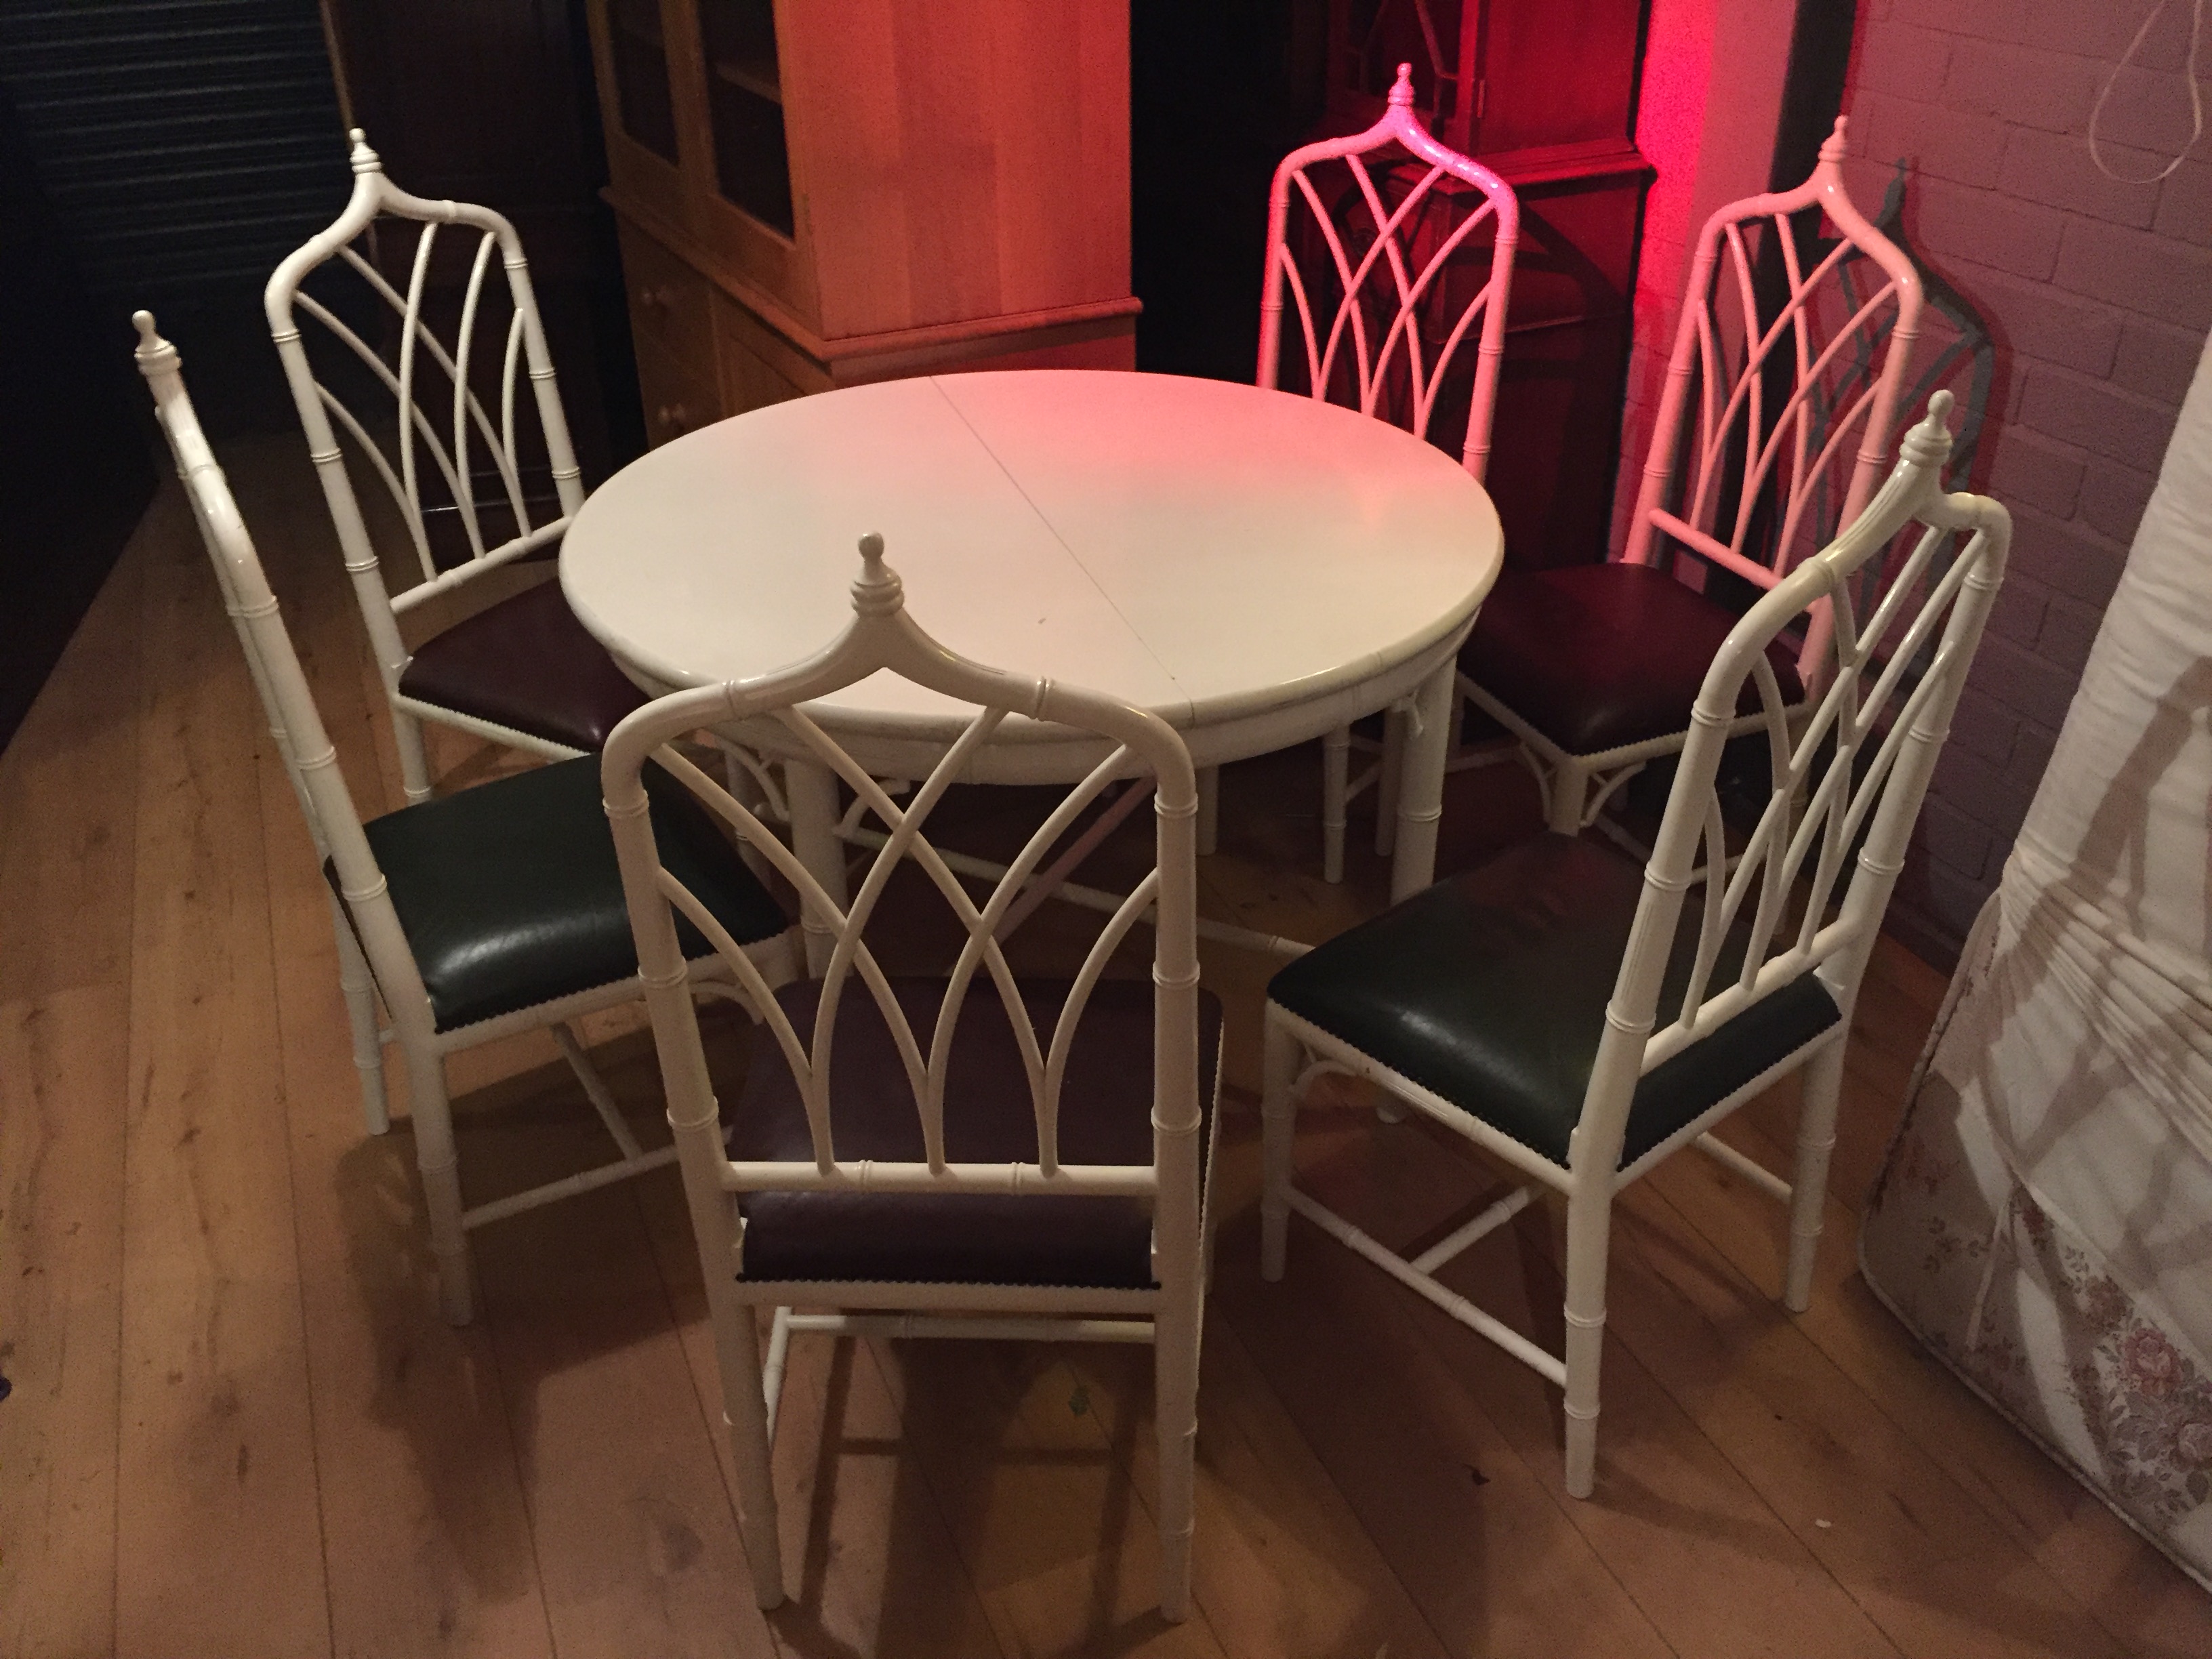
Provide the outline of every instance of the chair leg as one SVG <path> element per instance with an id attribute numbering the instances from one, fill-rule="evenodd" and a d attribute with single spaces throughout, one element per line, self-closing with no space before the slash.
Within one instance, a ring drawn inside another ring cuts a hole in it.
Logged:
<path id="1" fill-rule="evenodd" d="M 1593 1491 L 1610 1217 L 1610 1193 L 1577 1190 L 1569 1200 L 1565 1322 L 1565 1488 L 1570 1496 L 1585 1499 Z"/>
<path id="2" fill-rule="evenodd" d="M 1322 821 L 1323 837 L 1323 874 L 1325 882 L 1334 884 L 1342 882 L 1348 793 L 1350 730 L 1348 726 L 1330 731 L 1322 739 L 1323 770 Z"/>
<path id="3" fill-rule="evenodd" d="M 1195 851 L 1199 856 L 1211 856 L 1217 851 L 1218 820 L 1218 768 L 1210 766 L 1198 769 L 1196 775 L 1199 797 L 1198 815 L 1194 830 Z"/>
<path id="4" fill-rule="evenodd" d="M 1389 857 L 1395 853 L 1398 808 L 1407 731 L 1405 715 L 1395 708 L 1385 712 L 1382 750 L 1376 787 L 1376 816 L 1375 848 L 1378 856 Z"/>
<path id="5" fill-rule="evenodd" d="M 418 1171 L 423 1188 L 432 1249 L 439 1277 L 441 1303 L 446 1319 L 454 1325 L 467 1325 L 473 1318 L 472 1288 L 452 1122 L 441 1057 L 424 1045 L 410 1045 L 408 1057 L 410 1113 Z"/>
<path id="6" fill-rule="evenodd" d="M 763 1377 L 753 1309 L 721 1287 L 710 1285 L 709 1299 L 724 1398 L 724 1411 L 738 1486 L 739 1526 L 758 1605 L 765 1610 L 778 1607 L 785 1598 L 776 1502 L 774 1489 Z"/>
<path id="7" fill-rule="evenodd" d="M 348 1009 L 356 1066 L 360 1076 L 365 1128 L 369 1135 L 381 1135 L 389 1129 L 389 1115 L 381 1039 L 373 977 L 356 937 L 333 895 L 331 903 L 338 956 L 341 987 Z"/>
<path id="8" fill-rule="evenodd" d="M 837 838 L 838 799 L 835 774 L 815 763 L 793 760 L 785 763 L 786 789 L 792 817 L 792 849 L 832 904 L 842 911 L 848 902 L 844 844 Z M 802 921 L 808 975 L 817 976 L 825 971 L 833 952 L 835 928 L 811 902 L 803 906 Z"/>
<path id="9" fill-rule="evenodd" d="M 433 790 L 421 723 L 416 717 L 394 707 L 392 710 L 394 738 L 406 800 L 410 805 L 430 799 Z"/>
<path id="10" fill-rule="evenodd" d="M 1547 830 L 1569 836 L 1578 835 L 1583 827 L 1582 820 L 1590 776 L 1589 769 L 1571 760 L 1564 760 L 1552 771 L 1547 790 L 1546 816 Z"/>
<path id="11" fill-rule="evenodd" d="M 1285 1269 L 1288 1209 L 1297 1102 L 1296 1086 L 1300 1048 L 1295 1037 L 1274 1018 L 1271 1008 L 1264 1017 L 1262 1112 L 1263 1143 L 1263 1187 L 1261 1202 L 1262 1279 L 1271 1282 L 1280 1280 Z"/>
<path id="12" fill-rule="evenodd" d="M 759 781 L 738 757 L 733 748 L 725 741 L 721 749 L 725 787 L 732 799 L 757 816 L 766 817 L 767 799 Z M 741 860 L 764 884 L 771 884 L 775 876 L 769 859 L 750 841 L 741 838 L 738 851 Z"/>
<path id="13" fill-rule="evenodd" d="M 1830 1160 L 1836 1138 L 1836 1124 L 1844 1068 L 1844 1041 L 1836 1040 L 1808 1063 L 1803 1072 L 1790 1219 L 1790 1237 L 1783 1298 L 1785 1307 L 1793 1313 L 1802 1313 L 1808 1308 L 1818 1245 L 1823 1225 L 1825 1195 Z"/>
<path id="14" fill-rule="evenodd" d="M 1189 1614 L 1192 1543 L 1194 1523 L 1194 1479 L 1200 1306 L 1192 1272 L 1180 1272 L 1181 1291 L 1159 1310 L 1155 1321 L 1155 1400 L 1159 1503 L 1158 1521 L 1161 1556 L 1160 1610 L 1166 1620 L 1179 1623 Z"/>

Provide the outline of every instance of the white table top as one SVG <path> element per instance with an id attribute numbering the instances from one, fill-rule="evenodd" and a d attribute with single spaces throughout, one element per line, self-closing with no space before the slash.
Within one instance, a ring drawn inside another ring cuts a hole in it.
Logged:
<path id="1" fill-rule="evenodd" d="M 860 535 L 880 531 L 916 622 L 948 647 L 992 666 L 1086 686 L 1155 710 L 1186 732 L 1344 696 L 1428 654 L 1463 631 L 1496 577 L 1502 538 L 1488 496 L 1451 457 L 1388 424 L 1302 397 L 1207 380 L 1100 371 L 1012 371 L 896 380 L 799 398 L 721 422 L 672 441 L 627 466 L 589 498 L 564 537 L 560 572 L 572 608 L 634 677 L 655 690 L 755 677 L 815 653 L 845 625 Z M 881 674 L 812 706 L 823 723 L 917 736 L 955 711 L 934 694 Z"/>

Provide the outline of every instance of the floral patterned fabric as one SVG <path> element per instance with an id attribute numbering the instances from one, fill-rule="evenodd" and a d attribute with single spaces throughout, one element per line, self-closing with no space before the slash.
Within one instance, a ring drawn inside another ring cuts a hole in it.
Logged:
<path id="1" fill-rule="evenodd" d="M 2024 1185 L 2008 1176 L 1987 1135 L 1960 1114 L 1957 1091 L 1932 1077 L 1917 1097 L 1867 1212 L 1861 1239 L 1862 1267 L 1869 1286 L 1939 1358 L 2062 1461 L 2121 1514 L 2212 1589 L 2212 1370 L 2182 1331 L 2165 1328 Z"/>
<path id="2" fill-rule="evenodd" d="M 1869 1285 L 1936 1354 L 2212 1589 L 2212 372 L 2202 360 L 2154 494 L 2048 769 L 1997 889 L 1977 923 L 1863 1223 L 1860 1261 Z"/>
<path id="3" fill-rule="evenodd" d="M 1937 1067 L 1930 1063 L 1869 1206 L 1860 1242 L 1863 1272 L 1877 1295 L 1952 1369 L 2069 1466 L 2113 1507 L 2212 1589 L 2212 1370 L 2184 1332 L 2168 1328 L 2008 1170 L 1984 1118 L 1962 1111 L 1960 1093 Z"/>

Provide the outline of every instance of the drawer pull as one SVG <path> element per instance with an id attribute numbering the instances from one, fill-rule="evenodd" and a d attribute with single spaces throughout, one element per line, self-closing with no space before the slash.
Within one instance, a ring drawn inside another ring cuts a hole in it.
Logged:
<path id="1" fill-rule="evenodd" d="M 684 404 L 660 404 L 655 412 L 656 423 L 672 431 L 680 431 L 687 428 L 689 422 L 689 410 Z"/>

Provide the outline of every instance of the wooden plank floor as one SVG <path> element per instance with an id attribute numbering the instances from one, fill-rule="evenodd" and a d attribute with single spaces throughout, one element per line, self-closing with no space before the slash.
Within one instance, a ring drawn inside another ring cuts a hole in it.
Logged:
<path id="1" fill-rule="evenodd" d="M 805 1340 L 795 1347 L 776 1459 L 791 1606 L 765 1617 L 750 1604 L 696 1257 L 673 1172 L 505 1222 L 478 1236 L 483 1318 L 456 1333 L 434 1315 L 404 1110 L 388 1137 L 363 1136 L 322 884 L 180 498 L 161 496 L 0 767 L 0 1360 L 15 1389 L 0 1409 L 0 1656 L 54 1656 L 1179 1655 L 1216 1656 L 2200 1656 L 2212 1652 L 2212 1601 L 1932 1362 L 1871 1299 L 1852 1262 L 1856 1218 L 1943 981 L 1885 943 L 1860 1006 L 1814 1307 L 1795 1321 L 1777 1308 L 1782 1217 L 1726 1170 L 1685 1157 L 1631 1192 L 1617 1229 L 1597 1497 L 1564 1496 L 1556 1394 L 1299 1222 L 1282 1285 L 1256 1278 L 1256 1124 L 1245 1091 L 1230 1101 L 1221 1188 L 1225 1218 L 1204 1357 L 1195 1616 L 1179 1628 L 1157 1618 L 1149 1369 L 1141 1350 Z M 244 441 L 227 454 L 358 799 L 381 808 L 398 799 L 380 697 L 297 443 Z M 1316 880 L 1316 765 L 1303 753 L 1231 770 L 1205 897 L 1212 912 L 1317 938 L 1378 902 L 1384 868 L 1362 854 L 1342 890 Z M 1383 1127 L 1350 1091 L 1306 1114 L 1301 1179 L 1395 1243 L 1447 1226 L 1499 1177 L 1413 1123 Z M 545 1042 L 517 1041 L 456 1067 L 463 1169 L 473 1196 L 522 1185 L 597 1156 L 597 1127 Z M 1537 1207 L 1461 1260 L 1453 1282 L 1547 1344 L 1559 1340 L 1558 1217 Z M 1529 786 L 1508 768 L 1454 779 L 1446 867 L 1534 826 Z M 612 1014 L 591 1030 L 642 1133 L 656 1118 L 650 1051 L 633 1017 Z M 1249 1091 L 1263 966 L 1217 951 L 1206 968 L 1231 1006 L 1231 1081 Z M 1788 1085 L 1730 1127 L 1738 1145 L 1781 1165 L 1794 1097 Z M 511 762 L 441 737 L 441 774 L 472 781 Z M 713 1032 L 733 1067 L 745 1044 L 734 1023 Z"/>

